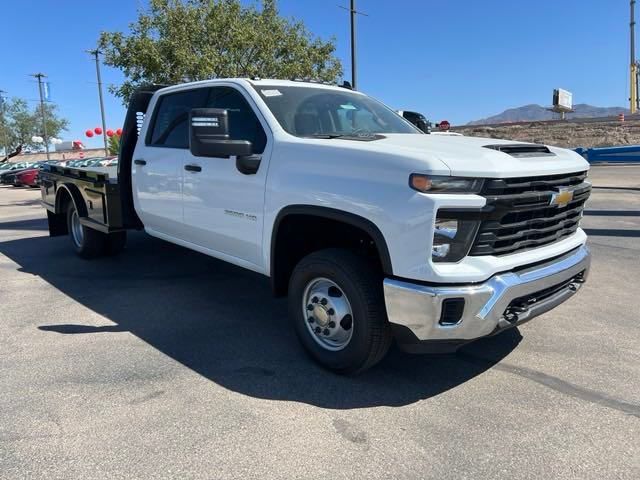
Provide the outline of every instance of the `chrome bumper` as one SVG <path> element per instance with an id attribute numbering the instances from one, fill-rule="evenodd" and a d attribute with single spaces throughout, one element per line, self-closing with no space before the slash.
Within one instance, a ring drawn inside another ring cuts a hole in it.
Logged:
<path id="1" fill-rule="evenodd" d="M 384 279 L 384 292 L 388 319 L 396 331 L 400 328 L 405 331 L 404 341 L 408 334 L 418 342 L 432 341 L 457 342 L 464 343 L 525 322 L 557 306 L 576 293 L 587 276 L 590 265 L 590 252 L 584 244 L 576 250 L 552 261 L 515 272 L 498 274 L 481 284 L 457 286 L 425 286 L 393 279 Z M 441 324 L 443 300 L 464 298 L 464 306 L 460 320 L 453 325 Z M 525 304 L 512 305 L 515 299 L 526 299 Z M 541 299 L 534 298 L 539 292 Z"/>

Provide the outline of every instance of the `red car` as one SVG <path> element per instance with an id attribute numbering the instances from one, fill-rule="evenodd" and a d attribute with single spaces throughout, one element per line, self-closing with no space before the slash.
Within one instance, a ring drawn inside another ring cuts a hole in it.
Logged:
<path id="1" fill-rule="evenodd" d="M 38 181 L 39 173 L 39 169 L 35 168 L 25 170 L 17 174 L 16 174 L 14 186 L 28 186 L 34 188 L 39 188 Z"/>

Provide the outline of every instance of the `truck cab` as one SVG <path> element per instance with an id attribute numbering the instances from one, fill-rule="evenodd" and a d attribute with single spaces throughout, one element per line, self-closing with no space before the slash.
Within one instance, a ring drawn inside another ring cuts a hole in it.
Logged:
<path id="1" fill-rule="evenodd" d="M 412 111 L 403 110 L 399 110 L 398 114 L 409 121 L 419 129 L 425 133 L 431 133 L 432 126 L 430 121 L 422 114 L 418 112 Z"/>
<path id="2" fill-rule="evenodd" d="M 149 234 L 268 276 L 276 296 L 288 295 L 291 323 L 304 347 L 317 362 L 338 373 L 359 373 L 381 361 L 394 338 L 402 349 L 412 352 L 450 352 L 471 341 L 515 327 L 561 304 L 576 292 L 587 278 L 590 257 L 579 222 L 591 188 L 587 178 L 588 164 L 575 152 L 547 146 L 477 138 L 428 135 L 374 98 L 343 87 L 308 82 L 249 79 L 224 79 L 142 89 L 132 98 L 124 129 L 116 179 L 105 173 L 49 166 L 42 175 L 43 205 L 47 208 L 51 236 L 70 234 L 75 250 L 86 258 L 117 253 L 124 249 L 127 229 L 143 229 Z"/>

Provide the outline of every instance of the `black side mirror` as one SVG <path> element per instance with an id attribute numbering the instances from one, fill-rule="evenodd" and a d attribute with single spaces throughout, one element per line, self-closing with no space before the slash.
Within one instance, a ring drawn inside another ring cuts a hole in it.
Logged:
<path id="1" fill-rule="evenodd" d="M 228 111 L 225 109 L 203 108 L 191 109 L 189 118 L 190 140 L 190 151 L 194 156 L 203 157 L 226 157 L 235 156 L 239 157 L 251 155 L 252 151 L 252 146 L 251 142 L 244 140 L 229 140 L 229 126 Z"/>

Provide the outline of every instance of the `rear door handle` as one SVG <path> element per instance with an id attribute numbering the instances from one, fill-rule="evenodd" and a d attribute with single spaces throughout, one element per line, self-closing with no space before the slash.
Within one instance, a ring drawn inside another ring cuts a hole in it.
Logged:
<path id="1" fill-rule="evenodd" d="M 146 165 L 146 161 L 142 159 L 136 159 L 135 161 L 134 159 L 134 164 L 143 166 Z"/>
<path id="2" fill-rule="evenodd" d="M 189 164 L 190 165 L 185 165 L 184 169 L 187 171 L 194 172 L 201 172 L 202 169 L 201 166 Z"/>

